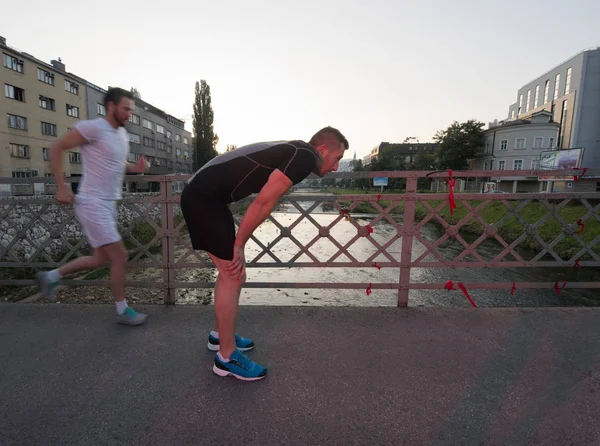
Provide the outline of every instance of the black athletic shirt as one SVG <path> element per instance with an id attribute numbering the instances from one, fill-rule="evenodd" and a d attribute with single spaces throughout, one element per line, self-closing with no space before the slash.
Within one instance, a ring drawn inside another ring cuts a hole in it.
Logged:
<path id="1" fill-rule="evenodd" d="M 302 141 L 277 141 L 258 143 L 244 146 L 223 154 L 214 158 L 199 169 L 188 181 L 188 186 L 192 191 L 203 194 L 224 203 L 237 201 L 261 190 L 274 170 L 279 168 L 295 185 L 306 178 L 315 168 L 318 157 L 316 150 L 310 145 Z"/>

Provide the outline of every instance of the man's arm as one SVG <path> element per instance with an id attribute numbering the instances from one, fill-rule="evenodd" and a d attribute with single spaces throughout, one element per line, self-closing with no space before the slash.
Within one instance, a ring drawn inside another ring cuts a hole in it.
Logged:
<path id="1" fill-rule="evenodd" d="M 270 214 L 275 205 L 292 186 L 292 181 L 284 174 L 280 170 L 276 169 L 271 174 L 267 182 L 263 187 L 255 199 L 248 208 L 240 224 L 235 242 L 235 247 L 244 247 L 249 238 L 256 229 Z"/>
<path id="2" fill-rule="evenodd" d="M 78 130 L 74 129 L 61 136 L 52 146 L 50 152 L 50 162 L 51 170 L 55 178 L 59 191 L 66 190 L 66 184 L 62 172 L 62 152 L 69 150 L 75 147 L 80 146 L 87 142 Z"/>

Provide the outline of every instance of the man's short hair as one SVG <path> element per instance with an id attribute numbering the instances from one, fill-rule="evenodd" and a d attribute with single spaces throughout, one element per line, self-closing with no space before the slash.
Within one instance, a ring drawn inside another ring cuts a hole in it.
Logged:
<path id="1" fill-rule="evenodd" d="M 310 139 L 309 144 L 315 147 L 322 145 L 324 145 L 329 149 L 337 150 L 342 142 L 344 145 L 344 150 L 348 150 L 349 146 L 348 140 L 346 138 L 339 130 L 329 126 L 320 130 Z"/>
<path id="2" fill-rule="evenodd" d="M 134 100 L 133 94 L 129 91 L 125 90 L 121 88 L 115 88 L 110 88 L 105 95 L 104 100 L 104 104 L 105 108 L 108 108 L 108 103 L 113 102 L 117 106 L 120 102 L 123 97 Z"/>

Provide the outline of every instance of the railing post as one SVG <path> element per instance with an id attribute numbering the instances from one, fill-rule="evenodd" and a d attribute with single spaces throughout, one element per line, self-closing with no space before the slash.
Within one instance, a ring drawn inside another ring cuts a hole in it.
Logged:
<path id="1" fill-rule="evenodd" d="M 174 229 L 174 222 L 172 186 L 171 177 L 163 176 L 161 180 L 161 197 L 162 217 L 163 229 L 165 234 L 162 245 L 163 249 L 164 285 L 165 286 L 164 301 L 165 305 L 171 305 L 175 304 L 176 296 L 175 290 L 172 286 L 176 279 L 174 265 L 175 261 L 174 248 L 174 238 L 172 232 Z"/>
<path id="2" fill-rule="evenodd" d="M 401 253 L 398 300 L 398 307 L 407 307 L 409 294 L 413 239 L 414 222 L 416 203 L 417 177 L 408 177 L 406 183 L 405 202 L 402 231 L 402 249 Z"/>

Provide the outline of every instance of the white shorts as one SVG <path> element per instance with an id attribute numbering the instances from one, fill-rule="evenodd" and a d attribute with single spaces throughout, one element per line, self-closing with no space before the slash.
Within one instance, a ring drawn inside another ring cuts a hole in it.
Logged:
<path id="1" fill-rule="evenodd" d="M 84 233 L 91 247 L 96 248 L 120 241 L 121 237 L 118 231 L 117 224 L 117 202 L 113 200 L 106 200 L 95 198 L 84 198 L 77 196 L 75 200 L 75 214 L 81 225 Z"/>

